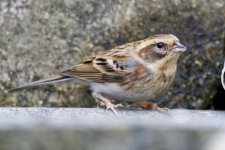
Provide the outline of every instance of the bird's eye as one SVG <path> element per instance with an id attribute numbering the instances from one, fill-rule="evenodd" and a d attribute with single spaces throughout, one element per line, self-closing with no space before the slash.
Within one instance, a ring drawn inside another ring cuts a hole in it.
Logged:
<path id="1" fill-rule="evenodd" d="M 161 49 L 162 48 L 166 45 L 162 42 L 160 42 L 156 44 L 157 48 Z"/>

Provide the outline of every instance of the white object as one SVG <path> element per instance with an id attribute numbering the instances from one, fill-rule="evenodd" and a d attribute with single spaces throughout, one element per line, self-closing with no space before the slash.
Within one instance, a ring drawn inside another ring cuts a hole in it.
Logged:
<path id="1" fill-rule="evenodd" d="M 221 75 L 221 82 L 224 89 L 225 90 L 224 78 L 225 68 L 225 62 L 224 60 L 224 65 Z"/>

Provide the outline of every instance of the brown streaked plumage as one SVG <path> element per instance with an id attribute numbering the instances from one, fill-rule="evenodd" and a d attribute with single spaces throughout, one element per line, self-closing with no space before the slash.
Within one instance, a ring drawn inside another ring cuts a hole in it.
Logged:
<path id="1" fill-rule="evenodd" d="M 111 109 L 117 114 L 115 110 L 115 105 L 111 104 L 110 99 L 120 101 L 135 102 L 143 100 L 148 101 L 158 96 L 169 88 L 175 77 L 177 66 L 177 61 L 181 53 L 185 51 L 187 48 L 180 43 L 177 37 L 171 34 L 161 34 L 159 35 L 155 35 L 143 40 L 122 45 L 98 55 L 76 65 L 68 70 L 61 72 L 59 76 L 55 78 L 33 82 L 11 90 L 12 91 L 23 88 L 38 85 L 59 82 L 76 78 L 86 81 L 89 85 L 91 90 L 93 91 L 93 95 L 101 100 L 106 106 L 106 107 Z M 151 104 L 152 108 L 159 110 L 164 110 L 155 105 Z"/>

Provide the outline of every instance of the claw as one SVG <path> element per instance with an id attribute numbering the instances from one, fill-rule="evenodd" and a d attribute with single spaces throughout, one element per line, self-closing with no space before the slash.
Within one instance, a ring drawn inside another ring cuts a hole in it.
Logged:
<path id="1" fill-rule="evenodd" d="M 157 106 L 157 104 L 154 105 L 156 106 L 152 109 L 162 113 L 164 113 L 169 111 L 169 109 L 165 107 L 161 108 L 162 107 Z"/>

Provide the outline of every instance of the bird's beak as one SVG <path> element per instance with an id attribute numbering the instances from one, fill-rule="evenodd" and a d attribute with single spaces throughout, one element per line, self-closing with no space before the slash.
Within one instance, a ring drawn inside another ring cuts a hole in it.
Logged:
<path id="1" fill-rule="evenodd" d="M 177 41 L 172 50 L 172 51 L 177 53 L 181 52 L 185 52 L 187 49 L 187 47 L 186 47 L 180 43 L 178 42 Z"/>

